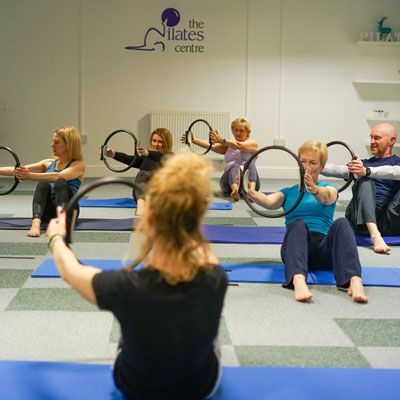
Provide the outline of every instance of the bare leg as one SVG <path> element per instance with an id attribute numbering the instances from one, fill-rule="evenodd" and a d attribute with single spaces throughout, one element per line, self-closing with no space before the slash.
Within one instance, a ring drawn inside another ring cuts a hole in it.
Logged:
<path id="1" fill-rule="evenodd" d="M 231 196 L 235 201 L 239 201 L 240 200 L 240 196 L 238 190 L 238 185 L 235 183 L 234 182 L 231 186 L 232 192 L 231 191 Z"/>
<path id="2" fill-rule="evenodd" d="M 293 278 L 293 281 L 295 296 L 296 301 L 303 302 L 308 300 L 312 298 L 313 296 L 308 287 L 306 283 L 306 279 L 304 275 L 302 274 L 295 274 Z"/>
<path id="3" fill-rule="evenodd" d="M 139 216 L 143 216 L 145 212 L 145 203 L 144 199 L 138 199 L 137 202 L 137 206 L 136 215 Z"/>
<path id="4" fill-rule="evenodd" d="M 33 219 L 32 220 L 32 224 L 30 229 L 27 234 L 28 237 L 40 237 L 41 232 L 40 229 L 41 221 L 39 218 L 35 218 Z"/>
<path id="5" fill-rule="evenodd" d="M 367 303 L 368 299 L 364 291 L 364 289 L 361 278 L 357 276 L 353 276 L 350 280 L 350 286 L 348 290 L 348 295 L 352 297 L 354 302 Z"/>
<path id="6" fill-rule="evenodd" d="M 390 251 L 391 249 L 385 242 L 382 237 L 381 234 L 378 229 L 376 224 L 372 222 L 367 222 L 366 225 L 368 229 L 370 236 L 371 239 L 373 243 L 374 251 L 378 253 L 386 253 Z"/>

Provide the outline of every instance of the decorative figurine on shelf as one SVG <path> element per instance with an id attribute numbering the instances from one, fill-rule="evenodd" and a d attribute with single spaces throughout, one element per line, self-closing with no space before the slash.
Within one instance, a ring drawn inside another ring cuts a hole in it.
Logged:
<path id="1" fill-rule="evenodd" d="M 383 22 L 388 18 L 386 17 L 382 17 L 378 23 L 379 36 L 380 40 L 383 40 L 383 35 L 386 34 L 386 40 L 390 40 L 391 36 L 390 34 L 392 30 L 391 28 L 387 27 L 383 27 Z"/>

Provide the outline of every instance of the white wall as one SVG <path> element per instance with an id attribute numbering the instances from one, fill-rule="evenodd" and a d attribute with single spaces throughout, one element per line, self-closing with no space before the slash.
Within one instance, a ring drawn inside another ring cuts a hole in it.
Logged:
<path id="1" fill-rule="evenodd" d="M 208 111 L 229 111 L 232 118 L 247 114 L 253 125 L 252 137 L 258 140 L 261 147 L 272 144 L 274 136 L 284 138 L 288 147 L 295 151 L 303 141 L 313 138 L 325 141 L 344 140 L 362 157 L 367 156 L 366 142 L 370 128 L 365 117 L 374 108 L 383 108 L 391 114 L 400 115 L 400 96 L 389 102 L 378 94 L 362 98 L 352 81 L 356 79 L 400 80 L 399 69 L 400 47 L 385 49 L 365 49 L 355 45 L 362 31 L 377 31 L 377 19 L 386 14 L 389 18 L 385 24 L 400 33 L 400 2 L 396 0 L 240 0 L 169 1 L 119 0 L 1 0 L 0 7 L 1 60 L 0 70 L 0 143 L 14 148 L 26 164 L 51 155 L 49 144 L 53 129 L 66 124 L 78 126 L 89 141 L 84 147 L 88 176 L 104 176 L 110 173 L 98 160 L 98 147 L 109 133 L 118 128 L 131 129 L 144 140 L 149 133 L 149 112 L 153 110 Z M 148 27 L 161 28 L 161 13 L 168 7 L 175 7 L 181 13 L 180 29 L 186 28 L 190 19 L 204 22 L 204 53 L 178 54 L 172 49 L 177 42 L 167 41 L 165 52 L 126 51 L 124 46 L 141 44 Z M 285 168 L 292 168 L 292 161 L 273 154 L 268 161 L 264 157 L 259 159 L 258 167 L 262 175 L 285 173 Z M 2 110 L 2 101 L 8 110 Z"/>
<path id="2" fill-rule="evenodd" d="M 11 147 L 17 152 L 24 163 L 29 163 L 51 156 L 50 142 L 53 130 L 59 126 L 79 124 L 79 65 L 78 61 L 79 37 L 79 0 L 58 1 L 50 0 L 1 0 L 0 5 L 0 143 Z"/>

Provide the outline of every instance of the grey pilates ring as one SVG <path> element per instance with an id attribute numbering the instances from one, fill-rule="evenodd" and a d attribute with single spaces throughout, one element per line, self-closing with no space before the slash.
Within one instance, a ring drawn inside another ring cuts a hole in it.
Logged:
<path id="1" fill-rule="evenodd" d="M 351 148 L 344 142 L 340 141 L 332 141 L 328 143 L 327 142 L 327 147 L 329 147 L 333 145 L 341 145 L 345 147 L 349 152 L 351 156 L 351 159 L 354 160 L 355 158 L 355 154 Z M 345 183 L 342 187 L 338 188 L 338 191 L 339 193 L 345 190 L 355 179 L 355 177 L 353 173 L 349 173 L 349 176 Z"/>
<path id="2" fill-rule="evenodd" d="M 0 195 L 6 195 L 11 193 L 12 192 L 13 192 L 20 182 L 21 181 L 14 177 L 14 181 L 11 187 L 12 188 L 5 188 L 3 192 L 2 189 L 1 187 L 0 189 Z M 4 150 L 10 153 L 13 157 L 15 161 L 15 168 L 16 168 L 20 166 L 20 161 L 17 155 L 10 147 L 4 146 L 0 146 L 0 150 Z"/>
<path id="3" fill-rule="evenodd" d="M 240 171 L 240 182 L 239 186 L 243 197 L 248 206 L 256 213 L 261 216 L 269 218 L 278 218 L 283 216 L 289 213 L 295 209 L 303 198 L 305 191 L 305 186 L 304 179 L 305 171 L 301 161 L 297 155 L 290 150 L 283 146 L 274 145 L 265 147 L 252 154 L 245 164 L 243 170 Z M 285 211 L 278 213 L 269 213 L 266 211 L 262 211 L 256 208 L 249 198 L 246 190 L 244 187 L 244 178 L 245 174 L 248 169 L 250 164 L 262 153 L 271 150 L 279 150 L 284 151 L 291 155 L 296 161 L 298 165 L 299 169 L 300 182 L 299 187 L 299 195 L 296 201 L 293 206 L 289 209 Z"/>
<path id="4" fill-rule="evenodd" d="M 127 166 L 123 168 L 119 169 L 116 168 L 111 165 L 110 164 L 107 159 L 106 153 L 107 149 L 107 145 L 111 138 L 116 135 L 121 133 L 125 133 L 131 136 L 133 140 L 133 146 L 132 151 L 135 156 L 137 154 L 137 150 L 138 140 L 134 133 L 128 130 L 122 129 L 118 129 L 109 134 L 106 139 L 103 145 L 100 146 L 100 160 L 103 161 L 107 168 L 114 172 L 120 173 L 129 170 L 132 166 L 134 162 L 132 158 L 132 163 Z"/>
<path id="5" fill-rule="evenodd" d="M 185 133 L 185 144 L 188 145 L 189 149 L 193 152 L 200 155 L 204 155 L 208 153 L 210 150 L 213 144 L 211 140 L 211 138 L 209 135 L 209 144 L 208 148 L 204 151 L 200 153 L 196 152 L 191 146 L 191 144 L 189 140 L 189 135 L 191 131 L 193 126 L 198 123 L 201 122 L 206 124 L 209 130 L 209 132 L 213 132 L 213 129 L 210 124 L 206 120 L 202 119 L 195 119 L 189 126 Z"/>

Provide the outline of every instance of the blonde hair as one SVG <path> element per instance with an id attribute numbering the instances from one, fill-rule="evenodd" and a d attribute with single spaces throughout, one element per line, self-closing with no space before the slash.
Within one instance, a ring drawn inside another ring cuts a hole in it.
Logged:
<path id="1" fill-rule="evenodd" d="M 239 125 L 241 125 L 245 127 L 248 133 L 248 137 L 250 135 L 251 129 L 251 125 L 248 119 L 244 117 L 239 117 L 234 120 L 233 120 L 231 124 L 231 128 L 232 132 L 233 132 L 235 128 Z"/>
<path id="2" fill-rule="evenodd" d="M 168 153 L 172 151 L 172 135 L 170 131 L 168 129 L 164 128 L 157 128 L 151 133 L 150 138 L 150 145 L 151 147 L 151 142 L 154 135 L 156 134 L 162 138 L 163 140 L 163 151 L 164 153 Z"/>
<path id="3" fill-rule="evenodd" d="M 57 134 L 60 138 L 62 138 L 66 144 L 68 151 L 68 155 L 69 159 L 74 160 L 83 160 L 82 145 L 80 132 L 74 127 L 69 126 L 65 126 L 58 129 L 53 132 L 53 134 Z"/>
<path id="4" fill-rule="evenodd" d="M 205 262 L 210 251 L 208 243 L 201 231 L 201 223 L 208 206 L 212 193 L 210 176 L 212 169 L 209 163 L 192 152 L 171 156 L 153 176 L 147 186 L 145 199 L 147 210 L 136 228 L 136 237 L 140 236 L 141 242 L 137 258 L 134 263 L 126 268 L 130 269 L 142 261 L 148 267 L 150 260 L 150 253 L 153 249 L 155 244 L 163 251 L 159 255 L 160 265 L 151 265 L 150 267 L 158 270 L 166 281 L 170 284 L 192 280 L 200 269 L 210 269 L 214 266 Z M 199 254 L 204 260 L 199 262 Z"/>
<path id="5" fill-rule="evenodd" d="M 320 159 L 320 164 L 324 167 L 326 163 L 328 158 L 328 149 L 325 143 L 316 141 L 315 140 L 311 140 L 304 143 L 298 150 L 298 156 L 300 157 L 302 153 L 307 152 L 314 152 L 318 154 Z"/>

